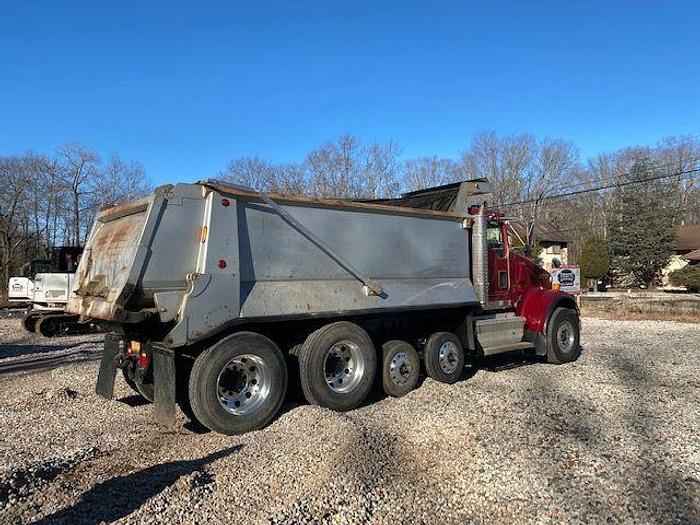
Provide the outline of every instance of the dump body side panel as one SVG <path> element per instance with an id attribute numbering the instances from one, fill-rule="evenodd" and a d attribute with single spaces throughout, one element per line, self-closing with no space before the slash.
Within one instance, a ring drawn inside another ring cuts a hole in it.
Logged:
<path id="1" fill-rule="evenodd" d="M 282 207 L 308 228 L 335 252 L 385 289 L 381 296 L 365 295 L 361 284 L 310 240 L 292 227 L 268 207 L 258 203 L 238 200 L 241 291 L 241 318 L 327 313 L 382 308 L 393 308 L 464 304 L 476 301 L 471 284 L 469 270 L 469 237 L 460 220 L 452 217 L 413 217 L 353 210 L 286 205 Z"/>

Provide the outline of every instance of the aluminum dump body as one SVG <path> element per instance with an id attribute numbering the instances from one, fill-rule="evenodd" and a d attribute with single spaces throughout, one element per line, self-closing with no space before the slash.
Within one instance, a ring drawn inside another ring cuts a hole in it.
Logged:
<path id="1" fill-rule="evenodd" d="M 464 214 L 401 208 L 383 205 L 272 196 L 273 202 L 255 192 L 213 181 L 162 187 L 147 197 L 118 207 L 105 209 L 98 213 L 78 269 L 74 294 L 67 311 L 91 318 L 138 327 L 143 320 L 157 321 L 168 327 L 162 343 L 178 347 L 205 338 L 235 323 L 316 317 L 329 317 L 411 309 L 437 309 L 478 303 L 470 276 L 470 220 Z"/>

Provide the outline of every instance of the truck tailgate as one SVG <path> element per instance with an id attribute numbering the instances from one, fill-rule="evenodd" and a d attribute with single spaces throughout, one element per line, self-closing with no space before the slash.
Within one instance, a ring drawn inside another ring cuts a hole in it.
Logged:
<path id="1" fill-rule="evenodd" d="M 67 305 L 67 312 L 80 314 L 82 319 L 89 318 L 112 320 L 115 314 L 124 304 L 131 294 L 143 264 L 147 247 L 143 242 L 144 233 L 153 204 L 152 196 L 100 211 L 87 241 L 84 254 L 78 269 L 74 291 Z"/>

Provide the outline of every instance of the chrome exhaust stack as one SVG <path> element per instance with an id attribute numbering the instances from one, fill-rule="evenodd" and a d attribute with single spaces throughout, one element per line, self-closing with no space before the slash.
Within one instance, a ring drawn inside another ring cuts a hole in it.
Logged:
<path id="1" fill-rule="evenodd" d="M 472 215 L 472 276 L 473 284 L 477 297 L 483 307 L 488 301 L 489 282 L 488 277 L 488 241 L 487 237 L 488 219 L 486 213 L 486 202 L 480 206 L 478 215 Z"/>

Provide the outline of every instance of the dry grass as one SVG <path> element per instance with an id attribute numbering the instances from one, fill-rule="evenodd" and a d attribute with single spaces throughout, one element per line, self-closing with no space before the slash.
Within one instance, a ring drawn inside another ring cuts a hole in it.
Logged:
<path id="1" fill-rule="evenodd" d="M 582 317 L 609 320 L 641 320 L 664 321 L 673 321 L 685 323 L 700 323 L 700 313 L 676 312 L 647 312 L 625 311 L 609 311 L 598 309 L 594 309 L 582 308 L 581 313 Z"/>
<path id="2" fill-rule="evenodd" d="M 700 323 L 700 301 L 694 300 L 671 300 L 662 298 L 652 299 L 645 297 L 624 296 L 619 298 L 598 302 L 584 302 L 581 309 L 581 314 L 585 317 L 613 320 L 640 320 L 673 321 L 692 323 Z"/>

